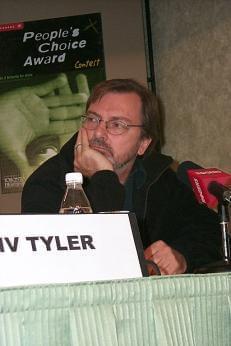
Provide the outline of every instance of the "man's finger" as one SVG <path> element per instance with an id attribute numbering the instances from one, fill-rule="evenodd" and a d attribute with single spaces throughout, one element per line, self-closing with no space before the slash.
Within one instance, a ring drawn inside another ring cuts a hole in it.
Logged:
<path id="1" fill-rule="evenodd" d="M 68 95 L 72 94 L 72 92 L 69 84 L 66 85 L 65 85 L 62 87 L 58 88 L 58 91 L 59 95 Z"/>
<path id="2" fill-rule="evenodd" d="M 59 88 L 61 88 L 68 84 L 68 81 L 66 75 L 63 73 L 61 73 L 55 78 L 51 80 L 37 85 L 31 86 L 31 88 L 37 96 L 43 96 L 47 95 L 51 93 L 55 90 Z"/>
<path id="3" fill-rule="evenodd" d="M 80 131 L 81 138 L 81 142 L 83 146 L 84 149 L 89 148 L 89 142 L 87 132 L 85 128 L 81 128 Z"/>
<path id="4" fill-rule="evenodd" d="M 145 258 L 148 259 L 154 256 L 158 251 L 158 244 L 159 243 L 156 242 L 152 243 L 149 247 L 145 249 L 144 254 L 145 254 Z"/>
<path id="5" fill-rule="evenodd" d="M 46 131 L 46 135 L 47 134 L 53 135 L 51 134 L 57 135 L 61 135 L 67 133 L 74 134 L 79 127 L 81 122 L 79 117 L 78 119 L 73 120 L 57 121 L 51 121 Z"/>
<path id="6" fill-rule="evenodd" d="M 76 81 L 78 89 L 78 91 L 81 93 L 85 93 L 88 97 L 90 94 L 90 92 L 88 84 L 87 77 L 83 74 L 78 74 L 76 77 Z"/>
<path id="7" fill-rule="evenodd" d="M 76 106 L 62 107 L 52 108 L 50 109 L 49 116 L 50 120 L 58 121 L 63 120 L 69 120 L 79 118 L 84 114 L 85 106 L 83 105 L 78 105 Z"/>
<path id="8" fill-rule="evenodd" d="M 59 95 L 68 95 L 72 94 L 72 92 L 69 82 L 63 86 L 58 88 L 57 91 Z"/>
<path id="9" fill-rule="evenodd" d="M 84 93 L 75 93 L 77 94 L 64 95 L 50 96 L 43 98 L 43 100 L 47 107 L 52 108 L 52 107 L 69 106 L 79 104 L 84 104 L 87 102 L 88 96 Z"/>

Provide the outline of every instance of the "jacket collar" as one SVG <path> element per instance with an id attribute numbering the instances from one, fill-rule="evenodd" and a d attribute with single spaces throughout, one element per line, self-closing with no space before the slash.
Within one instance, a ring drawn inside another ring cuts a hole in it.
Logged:
<path id="1" fill-rule="evenodd" d="M 173 161 L 173 158 L 169 156 L 160 153 L 154 152 L 153 152 L 143 157 L 138 157 L 137 160 L 141 160 L 143 166 L 146 173 L 146 181 L 147 183 L 157 181 L 162 174 L 169 168 Z"/>

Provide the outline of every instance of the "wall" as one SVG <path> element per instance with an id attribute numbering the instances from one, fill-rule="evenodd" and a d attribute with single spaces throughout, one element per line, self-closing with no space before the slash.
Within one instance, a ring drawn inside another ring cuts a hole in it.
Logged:
<path id="1" fill-rule="evenodd" d="M 161 99 L 164 106 L 165 126 L 165 135 L 166 141 L 162 152 L 170 154 L 179 161 L 191 160 L 206 167 L 217 167 L 231 172 L 231 122 L 230 118 L 231 100 L 231 44 L 231 0 L 164 0 L 158 1 L 150 0 L 150 6 L 153 44 L 157 92 Z"/>
<path id="2" fill-rule="evenodd" d="M 145 47 L 143 33 L 142 10 L 140 0 L 119 0 L 115 1 L 101 0 L 77 0 L 65 0 L 65 2 L 58 0 L 49 0 L 45 2 L 30 0 L 1 0 L 0 22 L 5 23 L 21 21 L 26 21 L 91 13 L 100 12 L 102 17 L 104 44 L 104 48 L 106 64 L 106 72 L 107 78 L 120 78 L 132 77 L 146 84 L 146 70 Z M 0 213 L 17 213 L 20 209 L 20 194 L 2 194 L 0 197 Z"/>

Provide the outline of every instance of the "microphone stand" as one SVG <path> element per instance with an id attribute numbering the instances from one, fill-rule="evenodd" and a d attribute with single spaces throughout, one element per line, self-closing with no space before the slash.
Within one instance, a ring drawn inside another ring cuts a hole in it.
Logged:
<path id="1" fill-rule="evenodd" d="M 230 245 L 229 224 L 230 219 L 229 214 L 229 202 L 225 200 L 220 200 L 218 204 L 218 213 L 220 220 L 220 224 L 222 236 L 222 253 L 223 257 L 222 261 L 217 262 L 209 264 L 206 266 L 198 269 L 193 273 L 212 273 L 227 272 L 231 271 L 231 252 Z"/>

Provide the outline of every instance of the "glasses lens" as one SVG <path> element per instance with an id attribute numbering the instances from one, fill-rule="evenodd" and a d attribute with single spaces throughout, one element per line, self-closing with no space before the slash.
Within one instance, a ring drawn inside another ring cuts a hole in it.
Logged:
<path id="1" fill-rule="evenodd" d="M 98 124 L 99 124 L 99 120 L 96 116 L 88 115 L 87 116 L 83 116 L 82 119 L 83 119 L 82 122 L 83 127 L 90 130 L 95 130 L 93 129 L 97 128 Z"/>
<path id="2" fill-rule="evenodd" d="M 122 121 L 118 120 L 111 120 L 107 122 L 107 129 L 109 133 L 116 135 L 122 134 L 124 132 L 128 129 L 127 124 Z"/>

